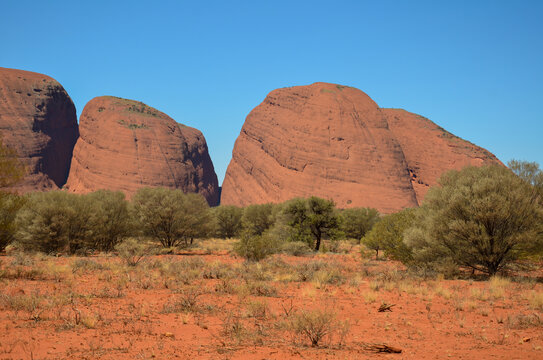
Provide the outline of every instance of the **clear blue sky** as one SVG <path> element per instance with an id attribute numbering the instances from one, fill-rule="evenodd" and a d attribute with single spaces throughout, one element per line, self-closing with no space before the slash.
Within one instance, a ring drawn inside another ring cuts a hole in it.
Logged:
<path id="1" fill-rule="evenodd" d="M 234 143 L 246 116 L 272 89 L 321 81 L 354 86 L 364 91 L 382 107 L 402 108 L 425 116 L 451 132 L 491 151 L 504 162 L 513 158 L 543 163 L 543 1 L 295 1 L 81 1 L 44 1 L 2 0 L 0 7 L 0 66 L 44 73 L 57 79 L 72 97 L 79 115 L 87 102 L 95 96 L 110 95 L 139 100 L 166 113 L 179 122 L 200 129 L 205 135 L 220 183 L 224 177 Z"/>

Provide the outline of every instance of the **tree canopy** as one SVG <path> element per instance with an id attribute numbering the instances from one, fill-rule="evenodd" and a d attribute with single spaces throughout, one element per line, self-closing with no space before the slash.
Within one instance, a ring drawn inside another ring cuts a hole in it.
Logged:
<path id="1" fill-rule="evenodd" d="M 485 166 L 480 168 L 468 167 L 460 171 L 452 171 L 445 174 L 439 180 L 440 185 L 430 189 L 418 214 L 414 227 L 406 235 L 406 243 L 413 251 L 413 260 L 422 263 L 430 263 L 448 259 L 460 266 L 464 266 L 491 275 L 495 274 L 514 260 L 534 252 L 540 247 L 542 235 L 540 231 L 543 218 L 542 209 L 534 195 L 533 185 L 516 176 L 511 170 L 500 166 Z"/>

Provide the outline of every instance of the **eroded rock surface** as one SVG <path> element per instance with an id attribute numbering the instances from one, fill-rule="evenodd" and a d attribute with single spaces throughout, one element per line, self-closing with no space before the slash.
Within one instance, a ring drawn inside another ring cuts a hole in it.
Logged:
<path id="1" fill-rule="evenodd" d="M 219 199 L 218 182 L 209 154 L 205 138 L 199 130 L 178 123 L 165 114 L 140 102 L 107 96 L 93 98 L 85 107 L 80 118 L 80 137 L 75 147 L 70 174 L 66 187 L 71 192 L 84 193 L 101 189 L 120 190 L 126 193 L 129 197 L 140 188 L 146 186 L 176 188 L 184 191 L 202 194 L 212 206 L 218 204 Z"/>
<path id="2" fill-rule="evenodd" d="M 67 179 L 74 146 L 78 137 L 78 127 L 75 107 L 72 101 L 64 89 L 57 81 L 46 75 L 20 70 L 0 68 L 0 133 L 6 145 L 15 149 L 26 171 L 26 175 L 22 181 L 13 188 L 17 191 L 21 192 L 49 190 L 58 188 L 63 186 Z"/>
<path id="3" fill-rule="evenodd" d="M 324 83 L 316 83 L 308 86 L 300 86 L 274 90 L 248 115 L 233 149 L 232 159 L 228 167 L 222 189 L 221 203 L 242 206 L 255 203 L 280 202 L 296 197 L 318 196 L 335 200 L 338 207 L 373 207 L 385 213 L 419 205 L 429 186 L 434 185 L 444 170 L 459 169 L 466 165 L 479 165 L 500 162 L 494 155 L 443 130 L 429 120 L 402 110 L 382 109 L 362 91 L 350 87 Z"/>

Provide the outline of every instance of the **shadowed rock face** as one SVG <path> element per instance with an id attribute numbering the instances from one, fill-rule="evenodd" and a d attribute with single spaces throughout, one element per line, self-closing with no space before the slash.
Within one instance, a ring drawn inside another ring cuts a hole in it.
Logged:
<path id="1" fill-rule="evenodd" d="M 419 205 L 429 186 L 434 185 L 443 171 L 473 165 L 500 163 L 494 155 L 445 131 L 427 119 L 402 110 L 379 108 L 376 103 L 360 90 L 334 84 L 316 83 L 311 85 L 279 89 L 271 92 L 262 103 L 249 114 L 236 141 L 222 188 L 221 203 L 242 206 L 255 203 L 282 202 L 295 197 L 306 197 L 314 195 L 335 200 L 338 207 L 373 207 L 385 213 Z"/>
<path id="2" fill-rule="evenodd" d="M 85 107 L 80 118 L 80 137 L 75 146 L 70 173 L 66 187 L 70 192 L 85 193 L 100 189 L 121 190 L 129 197 L 140 188 L 146 186 L 176 188 L 187 192 L 200 193 L 205 197 L 210 205 L 218 205 L 219 195 L 217 178 L 209 155 L 205 138 L 199 130 L 179 124 L 165 114 L 140 102 L 107 96 L 92 99 Z"/>
<path id="3" fill-rule="evenodd" d="M 69 171 L 73 148 L 78 137 L 78 125 L 74 104 L 62 86 L 55 80 L 45 75 L 14 69 L 0 68 L 0 132 L 6 145 L 16 150 L 18 155 L 25 167 L 27 173 L 23 180 L 12 189 L 22 192 L 57 189 L 65 184 Z"/>

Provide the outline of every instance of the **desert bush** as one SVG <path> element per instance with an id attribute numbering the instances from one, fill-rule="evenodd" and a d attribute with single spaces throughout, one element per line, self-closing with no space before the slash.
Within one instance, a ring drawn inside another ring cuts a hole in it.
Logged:
<path id="1" fill-rule="evenodd" d="M 241 239 L 239 241 L 234 247 L 234 251 L 239 255 L 250 261 L 259 261 L 278 251 L 280 247 L 278 240 L 266 233 L 259 235 L 252 235 L 247 233 L 242 235 Z"/>
<path id="2" fill-rule="evenodd" d="M 406 232 L 406 243 L 412 251 L 412 259 L 407 263 L 430 265 L 449 259 L 459 266 L 464 266 L 492 276 L 517 259 L 541 250 L 543 239 L 541 224 L 543 220 L 543 209 L 539 204 L 533 186 L 518 177 L 506 168 L 498 166 L 485 166 L 480 168 L 469 167 L 459 171 L 452 171 L 445 174 L 438 180 L 441 186 L 430 189 L 421 208 L 417 212 L 413 227 Z"/>
<path id="3" fill-rule="evenodd" d="M 336 314 L 329 311 L 317 309 L 317 310 L 302 311 L 293 315 L 291 322 L 291 328 L 296 334 L 301 335 L 308 339 L 311 343 L 311 347 L 318 347 L 320 342 L 333 333 L 336 323 Z"/>
<path id="4" fill-rule="evenodd" d="M 61 252 L 65 251 L 72 254 L 89 247 L 86 239 L 90 238 L 91 230 L 90 226 L 91 206 L 84 196 L 69 193 L 62 191 L 52 191 L 48 192 L 34 192 L 25 196 L 25 203 L 19 212 L 16 221 L 18 230 L 16 234 L 16 239 L 26 251 L 38 251 L 46 253 Z"/>
<path id="5" fill-rule="evenodd" d="M 120 258 L 124 260 L 128 266 L 136 266 L 149 252 L 148 246 L 139 239 L 133 238 L 127 238 L 122 242 L 116 245 L 115 248 Z"/>
<path id="6" fill-rule="evenodd" d="M 195 312 L 199 311 L 200 304 L 199 303 L 199 299 L 203 293 L 200 288 L 196 287 L 190 287 L 182 290 L 178 296 L 176 296 L 174 300 L 164 305 L 163 310 L 164 313 Z"/>
<path id="7" fill-rule="evenodd" d="M 17 227 L 15 221 L 17 214 L 24 204 L 24 198 L 16 194 L 0 191 L 0 251 L 4 250 L 8 244 L 9 244 L 15 239 L 15 235 L 17 231 Z"/>
<path id="8" fill-rule="evenodd" d="M 270 309 L 267 303 L 268 302 L 256 301 L 249 301 L 247 304 L 247 316 L 259 319 L 266 319 L 270 314 Z"/>
<path id="9" fill-rule="evenodd" d="M 505 322 L 506 327 L 513 329 L 524 329 L 534 327 L 543 327 L 543 320 L 540 315 L 535 313 L 531 314 L 526 314 L 508 315 L 508 316 Z"/>
<path id="10" fill-rule="evenodd" d="M 80 258 L 75 260 L 74 260 L 71 265 L 73 274 L 74 273 L 76 273 L 80 271 L 83 272 L 99 271 L 104 269 L 104 266 L 97 262 L 93 260 L 85 258 Z"/>
<path id="11" fill-rule="evenodd" d="M 344 276 L 341 274 L 342 268 L 338 263 L 332 262 L 327 262 L 320 260 L 315 260 L 298 264 L 293 269 L 296 275 L 297 280 L 303 282 L 315 280 L 322 283 L 333 284 L 339 284 L 345 282 Z"/>
<path id="12" fill-rule="evenodd" d="M 134 214 L 135 218 L 141 225 L 142 231 L 147 235 L 152 237 L 157 240 L 165 247 L 170 247 L 177 246 L 182 244 L 187 245 L 192 242 L 194 238 L 206 236 L 208 234 L 211 221 L 208 204 L 204 198 L 198 194 L 185 194 L 181 191 L 162 188 L 141 188 L 134 196 L 132 200 Z"/>
<path id="13" fill-rule="evenodd" d="M 321 241 L 325 236 L 334 239 L 340 236 L 339 232 L 340 220 L 335 211 L 335 205 L 333 201 L 323 199 L 316 197 L 312 197 L 308 199 L 293 199 L 285 204 L 282 213 L 284 216 L 286 223 L 290 228 L 290 240 L 306 242 L 317 251 L 320 249 Z"/>
<path id="14" fill-rule="evenodd" d="M 202 277 L 205 279 L 222 279 L 227 278 L 232 276 L 233 272 L 231 265 L 217 261 L 205 265 L 202 272 Z"/>
<path id="15" fill-rule="evenodd" d="M 247 206 L 243 209 L 242 222 L 242 227 L 245 234 L 258 236 L 262 235 L 269 229 L 273 226 L 275 222 L 274 213 L 274 205 L 269 203 L 267 204 L 255 204 Z"/>
<path id="16" fill-rule="evenodd" d="M 265 297 L 273 297 L 277 296 L 277 289 L 272 285 L 264 281 L 248 281 L 245 285 L 249 293 L 254 296 Z"/>
<path id="17" fill-rule="evenodd" d="M 29 317 L 37 316 L 37 311 L 45 305 L 43 303 L 45 298 L 37 292 L 34 292 L 28 295 L 18 295 L 0 294 L 0 309 L 14 311 L 16 315 L 20 311 L 26 311 L 29 315 Z"/>
<path id="18" fill-rule="evenodd" d="M 341 230 L 347 239 L 355 239 L 359 242 L 372 228 L 380 219 L 379 213 L 376 209 L 370 208 L 352 208 L 343 210 L 338 214 L 341 218 Z"/>
<path id="19" fill-rule="evenodd" d="M 134 235 L 133 227 L 127 201 L 126 202 L 124 193 L 119 191 L 115 192 L 107 190 L 101 190 L 88 194 L 82 200 L 90 202 L 91 212 L 89 222 L 91 232 L 88 240 L 89 246 L 95 249 L 105 251 L 112 251 L 116 245 L 129 235 Z"/>
<path id="20" fill-rule="evenodd" d="M 306 242 L 298 241 L 290 241 L 282 244 L 279 250 L 283 253 L 295 256 L 303 256 L 312 253 L 312 249 L 310 248 Z"/>
<path id="21" fill-rule="evenodd" d="M 257 262 L 259 263 L 249 262 L 250 263 L 245 262 L 238 267 L 236 273 L 236 277 L 245 280 L 246 282 L 259 281 L 268 281 L 272 279 L 272 273 L 269 269 L 269 265 L 265 265 L 265 262 Z"/>
<path id="22" fill-rule="evenodd" d="M 248 335 L 248 331 L 242 321 L 242 317 L 239 312 L 227 311 L 222 322 L 222 328 L 221 335 L 226 337 L 239 343 L 243 341 Z"/>
<path id="23" fill-rule="evenodd" d="M 376 223 L 370 231 L 363 237 L 361 242 L 369 249 L 376 251 L 376 259 L 378 259 L 379 251 L 383 250 L 386 255 L 394 259 L 406 261 L 411 258 L 410 250 L 405 244 L 403 240 L 404 233 L 412 224 L 415 216 L 414 209 L 406 209 L 399 212 L 384 216 L 380 221 Z"/>
<path id="24" fill-rule="evenodd" d="M 221 238 L 230 238 L 235 237 L 239 235 L 242 229 L 242 223 L 243 209 L 235 206 L 222 205 L 212 209 L 212 214 L 214 219 L 215 225 L 215 231 L 217 236 Z"/>
<path id="25" fill-rule="evenodd" d="M 206 266 L 205 261 L 200 257 L 190 257 L 186 258 L 182 258 L 180 261 L 166 262 L 160 270 L 161 274 L 169 278 L 173 278 L 177 282 L 186 285 L 190 284 L 196 279 L 201 278 Z"/>

